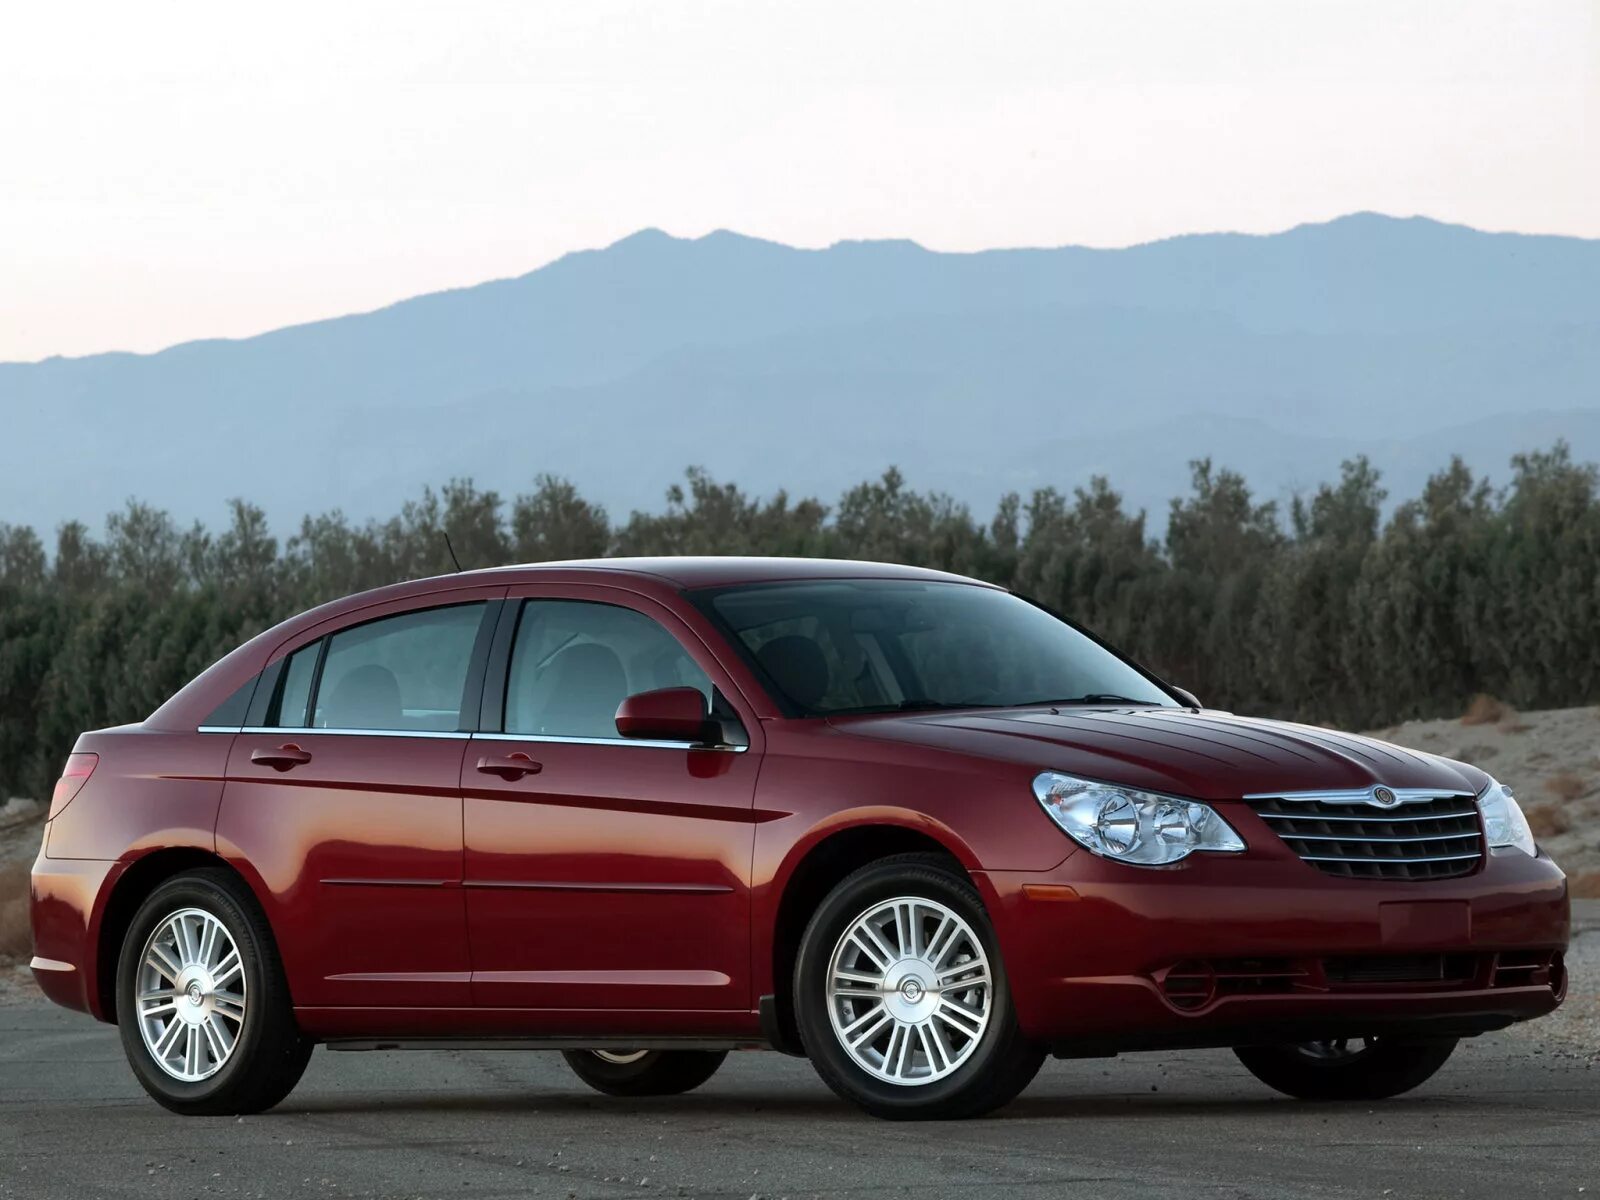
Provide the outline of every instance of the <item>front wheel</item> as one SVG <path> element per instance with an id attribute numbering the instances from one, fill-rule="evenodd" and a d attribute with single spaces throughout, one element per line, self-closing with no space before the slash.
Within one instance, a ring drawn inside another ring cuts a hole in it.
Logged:
<path id="1" fill-rule="evenodd" d="M 1457 1038 L 1382 1038 L 1340 1039 L 1294 1044 L 1235 1048 L 1235 1055 L 1256 1078 L 1276 1090 L 1296 1098 L 1315 1100 L 1374 1100 L 1388 1098 L 1414 1089 L 1435 1074 L 1449 1058 L 1457 1043 Z"/>
<path id="2" fill-rule="evenodd" d="M 725 1052 L 699 1051 L 615 1051 L 586 1050 L 564 1052 L 564 1058 L 577 1076 L 591 1087 L 605 1094 L 622 1097 L 640 1097 L 682 1094 L 696 1088 L 711 1078 L 726 1057 Z"/>
<path id="3" fill-rule="evenodd" d="M 995 934 L 975 888 L 948 861 L 932 855 L 900 855 L 863 868 L 841 882 L 819 907 L 802 941 L 796 962 L 794 1002 L 797 1025 L 815 1070 L 835 1092 L 876 1116 L 894 1119 L 960 1118 L 978 1115 L 1008 1103 L 1028 1085 L 1043 1063 L 1044 1051 L 1026 1039 L 1017 1023 Z"/>

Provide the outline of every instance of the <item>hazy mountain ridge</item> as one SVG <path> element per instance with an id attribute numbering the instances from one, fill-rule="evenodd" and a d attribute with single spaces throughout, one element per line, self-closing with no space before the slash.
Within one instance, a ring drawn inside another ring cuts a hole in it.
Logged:
<path id="1" fill-rule="evenodd" d="M 832 499 L 839 488 L 897 462 L 916 486 L 946 487 L 983 509 L 1010 487 L 1073 486 L 1102 469 L 1138 503 L 1158 505 L 1183 487 L 1182 461 L 1205 453 L 1241 470 L 1268 496 L 1293 483 L 1285 467 L 1330 474 L 1345 451 L 1368 449 L 1403 496 L 1456 451 L 1503 476 L 1506 456 L 1564 434 L 1581 456 L 1600 458 L 1600 248 L 1600 241 L 1502 234 L 1365 214 L 1269 236 L 1195 235 L 1117 251 L 1076 248 L 937 254 L 907 242 L 851 242 L 812 252 L 722 232 L 690 241 L 647 230 L 603 250 L 579 252 L 526 275 L 240 340 L 191 342 L 162 352 L 0 365 L 0 519 L 49 527 L 70 516 L 94 521 L 132 493 L 187 517 L 215 518 L 232 494 L 264 504 L 280 529 L 309 508 L 385 514 L 422 484 L 461 473 L 508 492 L 554 470 L 615 509 L 652 505 L 687 463 L 701 463 L 759 493 L 783 487 Z M 72 470 L 62 471 L 54 447 L 69 447 Z"/>

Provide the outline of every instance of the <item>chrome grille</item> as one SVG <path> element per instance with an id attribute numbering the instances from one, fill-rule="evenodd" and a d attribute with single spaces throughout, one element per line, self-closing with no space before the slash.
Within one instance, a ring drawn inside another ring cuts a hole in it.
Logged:
<path id="1" fill-rule="evenodd" d="M 1483 855 L 1481 824 L 1474 797 L 1465 794 L 1413 795 L 1389 809 L 1373 805 L 1363 791 L 1344 798 L 1337 793 L 1248 797 L 1260 818 L 1302 859 L 1328 874 L 1353 879 L 1420 880 L 1457 877 L 1473 872 Z"/>

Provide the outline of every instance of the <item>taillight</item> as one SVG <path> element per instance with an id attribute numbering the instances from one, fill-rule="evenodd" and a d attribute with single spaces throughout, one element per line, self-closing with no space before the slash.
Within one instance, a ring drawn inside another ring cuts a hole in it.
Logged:
<path id="1" fill-rule="evenodd" d="M 99 756 L 93 753 L 75 752 L 68 756 L 61 776 L 55 785 L 48 818 L 56 817 L 85 785 L 97 766 Z"/>

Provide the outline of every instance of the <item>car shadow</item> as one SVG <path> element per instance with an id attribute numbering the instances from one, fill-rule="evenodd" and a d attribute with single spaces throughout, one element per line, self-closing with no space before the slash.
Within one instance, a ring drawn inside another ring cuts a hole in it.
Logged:
<path id="1" fill-rule="evenodd" d="M 851 1115 L 855 1110 L 833 1097 L 671 1096 L 643 1098 L 615 1098 L 596 1095 L 530 1091 L 526 1093 L 460 1094 L 446 1092 L 387 1095 L 368 1093 L 294 1097 L 275 1111 L 296 1115 L 415 1113 L 451 1113 L 525 1115 L 536 1111 L 542 1116 L 590 1116 L 599 1113 L 732 1117 L 773 1113 L 804 1116 Z"/>
<path id="2" fill-rule="evenodd" d="M 590 1117 L 604 1113 L 723 1119 L 773 1115 L 833 1118 L 846 1122 L 866 1119 L 848 1103 L 828 1095 L 811 1096 L 702 1094 L 643 1098 L 612 1098 L 582 1093 L 529 1091 L 525 1093 L 499 1092 L 490 1095 L 443 1092 L 387 1094 L 369 1092 L 315 1095 L 289 1100 L 279 1112 L 310 1115 L 411 1113 L 525 1115 Z M 1047 1120 L 1087 1120 L 1111 1115 L 1154 1120 L 1270 1114 L 1281 1119 L 1318 1118 L 1362 1107 L 1346 1103 L 1298 1101 L 1274 1096 L 1207 1098 L 1153 1094 L 1098 1094 L 1094 1095 L 1022 1097 L 981 1121 L 1028 1122 Z M 1470 1096 L 1422 1096 L 1383 1101 L 1383 1111 L 1412 1116 L 1495 1107 L 1491 1099 L 1476 1101 Z"/>
<path id="3" fill-rule="evenodd" d="M 1021 1097 L 995 1115 L 1005 1120 L 1081 1120 L 1110 1116 L 1150 1119 L 1265 1115 L 1288 1120 L 1370 1110 L 1377 1102 L 1385 1113 L 1422 1115 L 1480 1107 L 1494 1109 L 1494 1101 L 1475 1102 L 1471 1098 L 1430 1096 L 1394 1098 L 1379 1102 L 1305 1101 L 1270 1095 L 1250 1098 L 1228 1097 L 1208 1099 L 1191 1095 L 1132 1094 L 1091 1096 Z"/>

